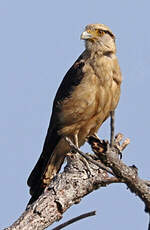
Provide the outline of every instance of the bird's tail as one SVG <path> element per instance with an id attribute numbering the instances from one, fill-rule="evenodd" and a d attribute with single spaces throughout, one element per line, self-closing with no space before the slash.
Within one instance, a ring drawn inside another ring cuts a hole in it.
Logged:
<path id="1" fill-rule="evenodd" d="M 55 136 L 53 132 L 53 139 L 47 136 L 44 144 L 43 151 L 37 163 L 31 173 L 28 179 L 27 183 L 30 188 L 30 193 L 32 197 L 31 198 L 28 204 L 28 205 L 33 203 L 42 193 L 43 192 L 45 187 L 49 184 L 52 179 L 57 173 L 60 169 L 64 161 L 65 155 L 70 149 L 68 145 L 64 139 L 57 135 L 56 134 Z M 52 141 L 50 143 L 48 139 Z"/>

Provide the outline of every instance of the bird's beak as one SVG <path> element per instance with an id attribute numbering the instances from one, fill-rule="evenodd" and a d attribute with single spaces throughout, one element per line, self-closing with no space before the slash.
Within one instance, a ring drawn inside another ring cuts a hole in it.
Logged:
<path id="1" fill-rule="evenodd" d="M 92 37 L 92 34 L 86 31 L 85 31 L 81 34 L 80 39 L 84 40 L 91 39 L 92 39 L 93 35 Z"/>

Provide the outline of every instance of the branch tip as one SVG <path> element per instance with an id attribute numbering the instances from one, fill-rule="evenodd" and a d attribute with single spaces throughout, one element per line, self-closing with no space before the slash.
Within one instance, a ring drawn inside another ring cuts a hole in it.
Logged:
<path id="1" fill-rule="evenodd" d="M 62 224 L 61 224 L 58 226 L 52 229 L 53 230 L 59 230 L 73 223 L 85 218 L 96 215 L 96 211 L 92 211 L 92 212 L 85 213 L 81 215 L 71 219 L 70 220 L 65 222 Z"/>

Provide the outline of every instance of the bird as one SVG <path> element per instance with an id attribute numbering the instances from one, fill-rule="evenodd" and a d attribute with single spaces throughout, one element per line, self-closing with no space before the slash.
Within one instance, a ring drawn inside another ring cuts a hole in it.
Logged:
<path id="1" fill-rule="evenodd" d="M 82 33 L 80 38 L 85 41 L 85 49 L 65 75 L 58 89 L 54 99 L 50 121 L 41 155 L 37 162 L 28 179 L 27 183 L 30 188 L 31 199 L 28 204 L 32 204 L 42 193 L 59 171 L 64 161 L 66 154 L 71 151 L 70 147 L 64 138 L 66 137 L 70 138 L 75 145 L 80 148 L 86 141 L 87 137 L 92 135 L 96 135 L 100 127 L 103 123 L 117 107 L 119 101 L 121 90 L 122 75 L 116 54 L 116 47 L 115 36 L 108 26 L 97 23 L 87 25 Z"/>

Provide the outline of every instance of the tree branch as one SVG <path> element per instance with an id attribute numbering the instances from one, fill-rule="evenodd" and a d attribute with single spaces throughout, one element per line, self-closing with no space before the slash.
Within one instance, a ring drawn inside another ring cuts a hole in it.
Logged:
<path id="1" fill-rule="evenodd" d="M 73 143 L 67 140 L 70 145 L 77 154 L 72 153 L 67 156 L 67 164 L 62 173 L 56 175 L 52 182 L 45 190 L 43 194 L 39 197 L 37 201 L 30 206 L 19 218 L 14 224 L 4 230 L 16 230 L 23 229 L 21 230 L 36 229 L 41 230 L 46 228 L 56 221 L 60 220 L 63 216 L 64 212 L 73 205 L 79 203 L 83 197 L 87 195 L 96 189 L 106 186 L 113 183 L 125 183 L 131 191 L 141 198 L 144 203 L 146 208 L 146 212 L 150 212 L 150 182 L 140 179 L 137 174 L 137 168 L 134 166 L 128 166 L 123 163 L 119 158 L 120 151 L 121 151 L 128 145 L 129 141 L 127 138 L 120 146 L 119 140 L 120 142 L 123 137 L 120 133 L 113 142 L 117 143 L 111 149 L 107 142 L 100 141 L 100 140 L 93 137 L 89 138 L 89 142 L 91 145 L 93 150 L 97 156 L 93 155 L 86 155 L 73 145 Z M 88 162 L 88 167 L 81 158 L 81 157 L 78 153 L 84 156 Z M 108 173 L 112 172 L 113 177 L 109 177 Z M 90 174 L 88 173 L 90 168 Z"/>
<path id="2" fill-rule="evenodd" d="M 47 187 L 43 194 L 39 198 L 36 202 L 31 205 L 19 218 L 15 223 L 6 229 L 9 230 L 16 230 L 23 229 L 21 230 L 38 229 L 44 229 L 56 221 L 60 220 L 64 216 L 62 216 L 65 211 L 73 205 L 79 203 L 83 197 L 95 190 L 103 186 L 107 186 L 107 179 L 109 178 L 108 174 L 97 166 L 89 162 L 90 169 L 92 173 L 92 175 L 87 172 L 87 168 L 85 164 L 80 160 L 79 154 L 72 154 L 69 156 L 67 156 L 67 165 L 64 170 L 64 172 L 59 174 L 54 178 L 49 187 Z"/>
<path id="3" fill-rule="evenodd" d="M 96 211 L 91 211 L 93 212 L 89 212 L 76 217 L 71 219 L 68 221 L 52 229 L 53 230 L 59 230 L 69 225 L 82 219 L 85 218 L 96 215 Z"/>
<path id="4" fill-rule="evenodd" d="M 116 146 L 113 146 L 111 149 L 109 145 L 107 145 L 107 151 L 99 151 L 101 146 L 101 144 L 100 140 L 97 140 L 92 137 L 92 140 L 88 140 L 91 145 L 93 150 L 105 166 L 111 168 L 115 176 L 121 181 L 127 185 L 131 192 L 135 193 L 144 203 L 145 205 L 145 211 L 149 213 L 150 213 L 150 196 L 149 181 L 147 181 L 143 180 L 138 177 L 138 170 L 135 165 L 131 166 L 126 165 L 119 159 Z M 120 153 L 120 149 L 124 149 L 129 141 L 127 138 L 122 145 L 117 147 L 119 147 L 119 151 Z M 99 148 L 98 146 L 98 141 L 100 146 Z"/>

